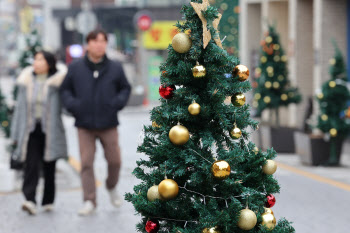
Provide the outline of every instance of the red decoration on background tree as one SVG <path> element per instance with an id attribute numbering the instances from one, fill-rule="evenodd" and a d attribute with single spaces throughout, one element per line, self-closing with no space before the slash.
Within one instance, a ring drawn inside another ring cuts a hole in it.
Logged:
<path id="1" fill-rule="evenodd" d="M 265 207 L 270 208 L 274 206 L 276 202 L 276 200 L 273 194 L 269 194 L 268 196 L 267 194 L 267 200 L 265 204 Z"/>
<path id="2" fill-rule="evenodd" d="M 152 219 L 153 220 L 148 220 L 146 224 L 145 229 L 148 233 L 157 233 L 160 227 L 158 220 Z"/>
<path id="3" fill-rule="evenodd" d="M 174 85 L 167 86 L 161 85 L 159 88 L 159 93 L 162 98 L 167 99 L 168 99 L 172 98 L 173 94 L 173 91 L 176 89 Z"/>

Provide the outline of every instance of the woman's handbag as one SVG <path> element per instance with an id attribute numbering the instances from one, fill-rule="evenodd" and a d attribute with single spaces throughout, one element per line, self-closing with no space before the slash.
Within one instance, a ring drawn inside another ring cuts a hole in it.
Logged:
<path id="1" fill-rule="evenodd" d="M 15 143 L 9 146 L 11 147 L 9 149 L 11 154 L 10 163 L 10 168 L 16 170 L 22 170 L 24 166 L 24 162 L 20 161 L 20 157 L 16 155 L 15 156 L 15 152 L 14 154 L 17 145 Z"/>

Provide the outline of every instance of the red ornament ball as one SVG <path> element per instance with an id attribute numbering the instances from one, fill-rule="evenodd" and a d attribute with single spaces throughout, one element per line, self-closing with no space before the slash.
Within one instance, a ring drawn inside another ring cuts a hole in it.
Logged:
<path id="1" fill-rule="evenodd" d="M 176 89 L 174 85 L 167 86 L 161 85 L 159 88 L 159 93 L 161 97 L 165 99 L 169 99 L 172 98 L 174 90 Z"/>
<path id="2" fill-rule="evenodd" d="M 270 208 L 274 206 L 276 202 L 276 200 L 274 196 L 275 195 L 270 194 L 268 195 L 267 196 L 267 200 L 265 204 L 265 207 Z"/>
<path id="3" fill-rule="evenodd" d="M 146 224 L 145 229 L 148 233 L 157 233 L 160 227 L 159 222 L 158 220 L 152 219 L 150 220 L 148 220 Z"/>

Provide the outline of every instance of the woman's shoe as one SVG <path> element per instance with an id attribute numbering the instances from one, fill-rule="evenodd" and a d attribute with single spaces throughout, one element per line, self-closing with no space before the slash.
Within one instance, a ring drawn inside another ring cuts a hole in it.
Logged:
<path id="1" fill-rule="evenodd" d="M 54 205 L 52 204 L 46 204 L 42 206 L 44 212 L 52 212 L 54 209 Z"/>
<path id="2" fill-rule="evenodd" d="M 34 202 L 30 201 L 25 201 L 22 206 L 22 210 L 25 211 L 31 215 L 36 215 L 37 211 L 36 208 L 36 204 Z"/>

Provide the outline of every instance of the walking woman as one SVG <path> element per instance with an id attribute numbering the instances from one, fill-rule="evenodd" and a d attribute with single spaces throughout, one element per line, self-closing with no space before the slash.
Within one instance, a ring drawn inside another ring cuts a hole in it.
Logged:
<path id="1" fill-rule="evenodd" d="M 18 88 L 18 95 L 11 127 L 11 137 L 16 146 L 13 157 L 17 157 L 19 161 L 25 162 L 23 187 L 22 190 L 26 200 L 22 205 L 22 209 L 32 215 L 37 214 L 36 201 L 36 190 L 42 169 L 45 181 L 42 205 L 44 211 L 52 211 L 55 197 L 55 174 L 56 162 L 58 159 L 67 157 L 67 147 L 64 128 L 61 117 L 61 105 L 59 92 L 59 88 L 65 77 L 66 71 L 65 67 L 56 68 L 56 60 L 53 54 L 45 51 L 41 51 L 35 54 L 33 65 L 24 69 L 18 78 L 16 84 Z"/>

